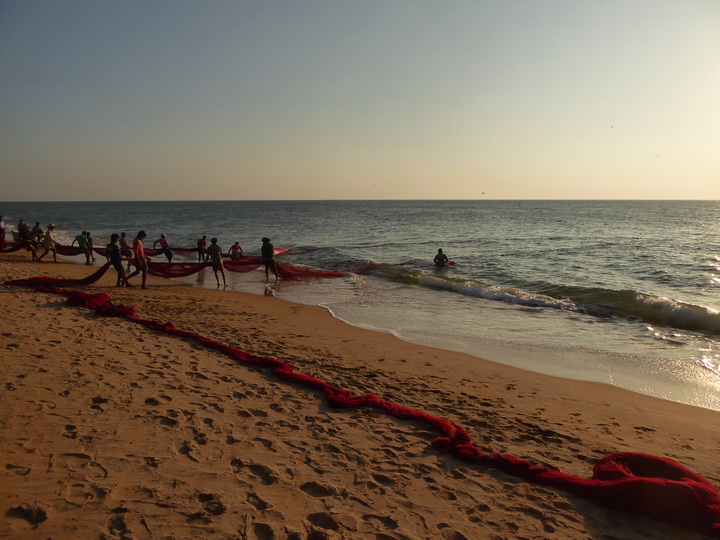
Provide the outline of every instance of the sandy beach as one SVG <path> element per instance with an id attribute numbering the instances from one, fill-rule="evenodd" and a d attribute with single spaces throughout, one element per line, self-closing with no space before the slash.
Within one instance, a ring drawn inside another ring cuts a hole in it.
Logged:
<path id="1" fill-rule="evenodd" d="M 121 318 L 99 316 L 84 308 L 67 306 L 63 297 L 20 287 L 2 286 L 0 429 L 0 538 L 290 538 L 455 539 L 558 538 L 657 539 L 706 538 L 669 524 L 605 508 L 561 491 L 535 485 L 490 468 L 475 467 L 438 452 L 429 443 L 438 435 L 413 422 L 396 420 L 371 410 L 341 410 L 328 407 L 316 393 L 275 379 L 270 373 L 242 365 L 187 340 L 160 334 Z M 150 278 L 148 290 L 116 288 L 112 271 L 88 291 L 109 293 L 114 303 L 134 306 L 144 318 L 165 321 L 252 353 L 291 362 L 297 370 L 357 393 L 368 393 L 451 420 L 469 431 L 476 445 L 485 451 L 505 453 L 582 477 L 590 477 L 594 462 L 613 452 L 632 451 L 672 458 L 719 486 L 720 413 L 635 394 L 610 386 L 548 377 L 441 350 L 409 344 L 389 335 L 356 328 L 332 318 L 325 310 L 262 296 L 196 288 L 178 282 Z M 28 255 L 0 255 L 0 281 L 37 276 L 85 277 L 91 269 L 71 263 L 30 263 Z"/>

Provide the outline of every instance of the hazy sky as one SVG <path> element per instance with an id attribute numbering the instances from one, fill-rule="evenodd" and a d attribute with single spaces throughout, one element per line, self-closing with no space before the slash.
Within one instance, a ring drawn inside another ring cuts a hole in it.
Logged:
<path id="1" fill-rule="evenodd" d="M 207 1 L 183 0 L 0 0 L 0 200 L 308 199 L 619 198 L 720 199 L 720 0 L 363 0 Z"/>

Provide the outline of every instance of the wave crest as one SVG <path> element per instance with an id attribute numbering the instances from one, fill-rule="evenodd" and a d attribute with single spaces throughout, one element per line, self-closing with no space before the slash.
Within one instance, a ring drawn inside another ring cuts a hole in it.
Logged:
<path id="1" fill-rule="evenodd" d="M 649 324 L 660 325 L 703 333 L 720 334 L 720 312 L 714 309 L 665 297 L 649 295 L 635 290 L 618 290 L 599 288 L 583 288 L 568 286 L 546 286 L 533 291 L 515 287 L 492 285 L 474 281 L 461 280 L 429 274 L 414 276 L 396 269 L 395 280 L 405 283 L 415 283 L 421 286 L 448 291 L 470 297 L 499 301 L 520 306 L 537 307 L 569 311 L 600 317 L 620 317 L 640 320 Z"/>

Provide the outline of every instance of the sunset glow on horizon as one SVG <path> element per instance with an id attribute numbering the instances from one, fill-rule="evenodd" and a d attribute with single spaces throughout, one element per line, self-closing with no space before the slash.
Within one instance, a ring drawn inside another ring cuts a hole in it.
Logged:
<path id="1" fill-rule="evenodd" d="M 538 199 L 720 199 L 720 3 L 709 0 L 568 1 L 320 2 L 75 1 L 54 2 L 0 1 L 0 89 L 3 100 L 0 127 L 0 171 L 4 201 L 47 200 Z"/>

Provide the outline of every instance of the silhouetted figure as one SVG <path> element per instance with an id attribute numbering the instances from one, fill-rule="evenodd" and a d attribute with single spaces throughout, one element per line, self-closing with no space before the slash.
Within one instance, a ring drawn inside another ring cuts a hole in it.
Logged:
<path id="1" fill-rule="evenodd" d="M 210 247 L 207 250 L 207 255 L 211 260 L 218 287 L 220 284 L 218 276 L 218 271 L 221 272 L 223 279 L 223 285 L 226 285 L 226 281 L 224 271 L 223 256 L 223 252 L 221 248 L 217 243 L 217 238 L 212 238 Z"/>
<path id="2" fill-rule="evenodd" d="M 437 254 L 434 258 L 434 263 L 435 265 L 440 267 L 445 266 L 448 262 L 448 258 L 443 252 L 441 248 L 440 247 Z"/>
<path id="3" fill-rule="evenodd" d="M 154 242 L 153 247 L 154 249 L 159 242 L 163 253 L 167 257 L 168 262 L 172 262 L 173 254 L 169 248 L 169 243 L 165 234 L 162 233 L 160 238 Z"/>
<path id="4" fill-rule="evenodd" d="M 261 255 L 263 259 L 265 267 L 266 281 L 269 281 L 269 270 L 275 275 L 275 281 L 278 281 L 277 269 L 276 264 L 274 258 L 274 247 L 269 238 L 266 237 L 262 239 Z"/>

